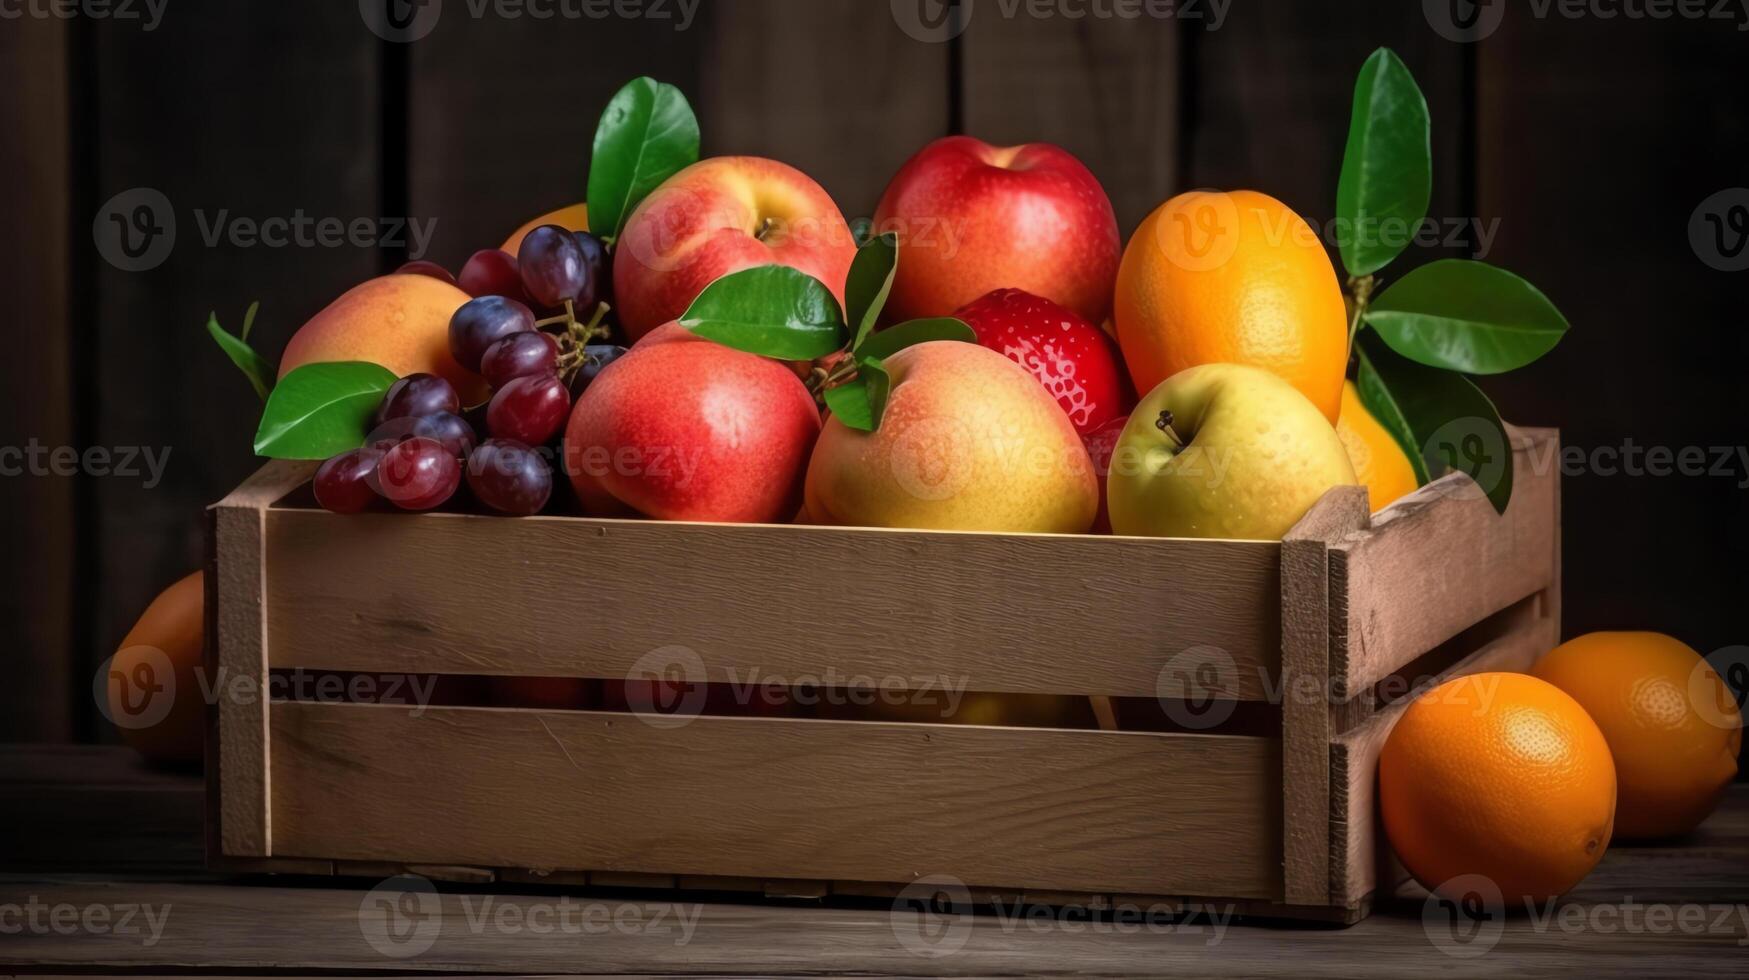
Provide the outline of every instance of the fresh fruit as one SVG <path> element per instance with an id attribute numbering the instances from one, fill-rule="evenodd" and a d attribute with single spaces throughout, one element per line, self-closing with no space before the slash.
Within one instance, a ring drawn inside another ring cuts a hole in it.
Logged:
<path id="1" fill-rule="evenodd" d="M 588 231 L 587 208 L 585 204 L 579 203 L 557 209 L 533 218 L 522 225 L 507 238 L 502 246 L 502 251 L 510 255 L 517 254 L 525 236 L 536 228 L 546 225 L 556 225 L 573 231 L 582 232 Z"/>
<path id="2" fill-rule="evenodd" d="M 484 352 L 494 343 L 513 334 L 534 331 L 536 322 L 533 312 L 522 301 L 494 295 L 472 299 L 455 311 L 448 327 L 448 344 L 455 360 L 472 371 L 480 370 Z"/>
<path id="3" fill-rule="evenodd" d="M 819 185 L 798 170 L 776 161 L 752 157 L 723 157 L 700 161 L 668 179 L 640 203 L 629 218 L 615 248 L 612 289 L 618 301 L 620 325 L 633 342 L 658 327 L 681 316 L 708 284 L 727 274 L 762 265 L 779 264 L 795 268 L 823 282 L 842 303 L 846 279 L 856 251 L 854 238 L 837 206 Z"/>
<path id="4" fill-rule="evenodd" d="M 783 364 L 698 338 L 675 322 L 654 331 L 597 375 L 578 400 L 565 436 L 566 469 L 587 512 L 594 514 L 640 513 L 658 519 L 768 523 L 785 522 L 797 512 L 808 455 L 820 430 L 819 411 L 807 388 Z"/>
<path id="5" fill-rule="evenodd" d="M 612 303 L 612 257 L 605 243 L 599 238 L 585 231 L 578 231 L 575 236 L 583 257 L 586 280 L 594 286 L 593 302 L 579 302 L 577 308 L 578 316 L 586 320 L 593 314 L 595 305 L 602 302 Z"/>
<path id="6" fill-rule="evenodd" d="M 426 275 L 391 275 L 366 281 L 346 292 L 300 328 L 287 345 L 279 367 L 280 379 L 303 364 L 331 361 L 365 361 L 382 365 L 399 377 L 424 372 L 437 375 L 449 382 L 464 398 L 485 396 L 485 382 L 451 356 L 447 338 L 450 319 L 469 297 L 458 288 Z"/>
<path id="7" fill-rule="evenodd" d="M 1174 197 L 1146 218 L 1127 244 L 1117 278 L 1113 313 L 1121 346 L 1137 392 L 1145 392 L 1186 368 L 1209 363 L 1237 363 L 1271 370 L 1295 386 L 1334 423 L 1338 418 L 1348 354 L 1348 322 L 1340 284 L 1324 246 L 1310 226 L 1282 203 L 1260 192 L 1195 192 Z"/>
<path id="8" fill-rule="evenodd" d="M 528 299 L 523 287 L 516 257 L 513 253 L 495 249 L 485 249 L 477 252 L 465 263 L 458 277 L 458 286 L 472 297 L 502 296 L 526 303 Z"/>
<path id="9" fill-rule="evenodd" d="M 439 413 L 454 413 L 460 410 L 460 400 L 455 388 L 442 378 L 426 373 L 417 373 L 399 379 L 389 388 L 374 417 L 377 423 L 403 418 L 418 418 Z"/>
<path id="10" fill-rule="evenodd" d="M 1398 499 L 1418 489 L 1419 484 L 1409 459 L 1399 444 L 1367 410 L 1360 400 L 1356 385 L 1345 381 L 1336 432 L 1341 439 L 1359 482 L 1368 489 L 1370 511 L 1376 513 Z"/>
<path id="11" fill-rule="evenodd" d="M 835 417 L 827 421 L 807 472 L 806 504 L 809 517 L 823 524 L 931 529 L 1079 533 L 1089 530 L 1097 511 L 1097 482 L 1085 447 L 1054 399 L 1023 369 L 1003 355 L 977 345 L 955 341 L 932 341 L 906 348 L 884 361 L 892 383 L 879 429 L 871 433 L 854 430 Z"/>
<path id="12" fill-rule="evenodd" d="M 501 338 L 486 349 L 481 362 L 481 373 L 494 388 L 502 387 L 518 377 L 556 373 L 560 346 L 554 336 L 538 331 L 524 331 Z"/>
<path id="13" fill-rule="evenodd" d="M 448 412 L 438 412 L 416 418 L 392 419 L 372 430 L 365 441 L 367 446 L 384 450 L 412 438 L 427 438 L 439 442 L 450 454 L 459 458 L 465 457 L 472 451 L 478 440 L 473 427 L 459 415 Z"/>
<path id="14" fill-rule="evenodd" d="M 494 438 L 511 440 L 529 445 L 542 445 L 559 432 L 564 425 L 572 407 L 569 391 L 564 382 L 554 375 L 533 375 L 515 378 L 495 392 L 487 408 L 487 426 Z"/>
<path id="15" fill-rule="evenodd" d="M 1613 755 L 1618 789 L 1616 832 L 1623 838 L 1657 838 L 1689 833 L 1707 817 L 1737 774 L 1743 719 L 1732 691 L 1714 669 L 1694 649 L 1672 637 L 1654 632 L 1593 632 L 1568 641 L 1544 656 L 1532 673 L 1560 688 L 1582 705 L 1601 730 Z"/>
<path id="16" fill-rule="evenodd" d="M 493 439 L 481 444 L 467 459 L 467 482 L 476 498 L 491 509 L 513 516 L 535 515 L 544 507 L 552 491 L 553 475 L 547 461 L 525 444 L 505 439 Z"/>
<path id="17" fill-rule="evenodd" d="M 461 462 L 441 443 L 430 438 L 416 437 L 394 445 L 386 450 L 370 478 L 371 485 L 383 497 L 404 510 L 427 510 L 440 505 L 451 497 L 459 485 L 461 476 Z"/>
<path id="18" fill-rule="evenodd" d="M 1132 402 L 1115 344 L 1092 324 L 1068 308 L 1017 289 L 998 289 L 957 311 L 954 315 L 972 327 L 980 345 L 1003 354 L 1037 378 L 1056 399 L 1080 435 L 1086 436 L 1127 413 Z"/>
<path id="19" fill-rule="evenodd" d="M 1083 437 L 1083 442 L 1089 454 L 1098 482 L 1098 513 L 1090 532 L 1096 534 L 1108 534 L 1112 532 L 1107 496 L 1110 467 L 1118 444 L 1128 421 L 1129 416 L 1122 416 L 1111 420 Z"/>
<path id="20" fill-rule="evenodd" d="M 628 352 L 628 348 L 607 344 L 595 344 L 584 347 L 584 359 L 572 378 L 571 387 L 574 400 L 579 397 L 594 379 L 609 365 L 613 363 Z"/>
<path id="21" fill-rule="evenodd" d="M 1335 429 L 1299 391 L 1269 371 L 1235 364 L 1211 364 L 1185 370 L 1153 389 L 1138 405 L 1121 435 L 1108 478 L 1108 500 L 1112 530 L 1118 535 L 1279 540 L 1333 486 L 1355 484 L 1354 472 Z"/>
<path id="22" fill-rule="evenodd" d="M 946 315 L 993 290 L 1005 287 L 1021 289 L 1068 307 L 1096 324 L 1109 310 L 1122 241 L 1112 206 L 1099 182 L 1076 157 L 1046 142 L 999 148 L 967 136 L 950 136 L 931 142 L 905 164 L 888 185 L 875 211 L 874 230 L 898 235 L 900 258 L 886 313 L 894 320 Z"/>
<path id="23" fill-rule="evenodd" d="M 205 724 L 205 703 L 200 677 L 203 654 L 204 618 L 204 575 L 199 570 L 177 581 L 154 599 L 121 642 L 103 679 L 108 717 L 115 722 L 122 739 L 151 762 L 172 765 L 199 765 L 202 759 Z M 155 699 L 170 698 L 167 709 Z"/>
<path id="24" fill-rule="evenodd" d="M 533 230 L 524 239 L 517 257 L 517 263 L 524 290 L 537 306 L 544 308 L 557 308 L 569 303 L 579 310 L 592 309 L 595 305 L 595 283 L 589 280 L 584 252 L 573 232 L 555 225 L 546 225 Z"/>
<path id="25" fill-rule="evenodd" d="M 337 455 L 324 462 L 317 470 L 313 480 L 313 490 L 317 503 L 330 512 L 348 514 L 363 512 L 379 497 L 370 485 L 370 479 L 384 451 L 370 446 Z"/>
<path id="26" fill-rule="evenodd" d="M 1508 904 L 1553 898 L 1573 888 L 1601 858 L 1611 839 L 1617 786 L 1609 748 L 1602 733 L 1578 702 L 1545 681 L 1519 673 L 1482 673 L 1450 680 L 1421 695 L 1407 708 L 1388 737 L 1379 759 L 1378 792 L 1385 830 L 1396 855 L 1419 882 L 1433 892 L 1460 876 L 1481 875 L 1492 881 Z"/>
<path id="27" fill-rule="evenodd" d="M 457 285 L 457 279 L 448 269 L 434 262 L 423 260 L 414 260 L 406 263 L 396 270 L 396 274 L 426 275 L 453 285 Z"/>

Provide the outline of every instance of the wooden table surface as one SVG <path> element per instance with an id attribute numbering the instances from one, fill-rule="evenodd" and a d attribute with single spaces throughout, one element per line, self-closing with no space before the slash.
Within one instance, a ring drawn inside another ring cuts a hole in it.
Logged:
<path id="1" fill-rule="evenodd" d="M 609 975 L 1054 975 L 1358 977 L 1449 976 L 1749 976 L 1749 786 L 1737 784 L 1717 813 L 1693 837 L 1657 846 L 1616 846 L 1574 894 L 1552 909 L 1521 910 L 1458 935 L 1419 895 L 1404 893 L 1348 929 L 1225 920 L 1220 914 L 1188 920 L 1120 921 L 1001 909 L 970 916 L 930 915 L 874 901 L 756 902 L 724 896 L 602 890 L 579 892 L 518 884 L 438 885 L 435 894 L 390 895 L 374 879 L 210 877 L 202 870 L 200 780 L 145 769 L 124 749 L 93 747 L 0 746 L 0 971 L 449 972 Z M 408 908 L 405 937 L 392 941 L 381 933 L 390 905 Z"/>

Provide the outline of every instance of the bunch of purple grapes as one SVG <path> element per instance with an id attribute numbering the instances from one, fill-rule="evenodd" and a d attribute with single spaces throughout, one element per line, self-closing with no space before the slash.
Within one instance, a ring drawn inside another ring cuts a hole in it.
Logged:
<path id="1" fill-rule="evenodd" d="M 457 310 L 449 326 L 449 350 L 459 366 L 483 376 L 494 391 L 488 403 L 463 410 L 456 389 L 443 378 L 423 373 L 400 378 L 385 395 L 363 446 L 327 460 L 317 471 L 313 487 L 319 505 L 336 513 L 357 513 L 382 498 L 405 510 L 429 510 L 450 501 L 465 481 L 474 498 L 491 510 L 518 517 L 540 513 L 552 496 L 553 466 L 574 396 L 625 348 L 591 343 L 607 307 L 602 298 L 608 280 L 607 251 L 595 236 L 547 224 L 528 233 L 515 259 L 498 249 L 476 253 L 462 272 L 463 287 L 476 296 Z M 449 278 L 447 271 L 431 263 L 413 263 L 400 271 Z M 587 325 L 577 322 L 577 310 L 595 311 Z M 475 427 L 482 422 L 490 438 L 479 443 Z M 535 307 L 551 314 L 537 319 Z"/>

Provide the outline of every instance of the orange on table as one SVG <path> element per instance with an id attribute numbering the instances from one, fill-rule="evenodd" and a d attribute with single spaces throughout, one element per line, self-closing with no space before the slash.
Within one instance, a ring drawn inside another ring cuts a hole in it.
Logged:
<path id="1" fill-rule="evenodd" d="M 1594 632 L 1570 640 L 1542 658 L 1533 673 L 1563 690 L 1585 707 L 1602 731 L 1614 756 L 1618 786 L 1617 832 L 1624 838 L 1655 838 L 1690 832 L 1709 815 L 1737 773 L 1743 717 L 1725 680 L 1692 648 L 1671 636 L 1652 632 Z"/>
<path id="2" fill-rule="evenodd" d="M 206 700 L 198 674 L 201 668 L 204 627 L 204 574 L 197 571 L 172 584 L 154 599 L 122 641 L 102 681 L 106 694 L 106 713 L 126 742 L 150 761 L 171 764 L 199 764 L 202 758 Z"/>
<path id="3" fill-rule="evenodd" d="M 1358 390 L 1353 382 L 1345 382 L 1342 393 L 1340 416 L 1335 426 L 1355 472 L 1358 482 L 1368 489 L 1370 512 L 1376 513 L 1398 499 L 1418 489 L 1419 484 L 1409 459 L 1399 444 L 1360 401 Z"/>
<path id="4" fill-rule="evenodd" d="M 1114 298 L 1114 317 L 1118 337 L 1138 394 L 1144 397 L 1160 382 L 1188 367 L 1229 361 L 1268 369 L 1289 381 L 1313 402 L 1333 424 L 1337 422 L 1348 355 L 1347 313 L 1337 274 L 1318 235 L 1303 219 L 1273 197 L 1254 191 L 1194 191 L 1172 198 L 1146 218 L 1128 243 L 1120 266 Z"/>
<path id="5" fill-rule="evenodd" d="M 1579 703 L 1553 685 L 1526 674 L 1494 672 L 1448 680 L 1417 698 L 1405 711 L 1385 743 L 1379 762 L 1379 799 L 1387 837 L 1405 867 L 1430 891 L 1464 876 L 1480 875 L 1492 881 L 1507 903 L 1550 898 L 1570 890 L 1595 866 L 1610 842 L 1616 801 L 1616 778 L 1609 748 L 1601 731 Z"/>
<path id="6" fill-rule="evenodd" d="M 513 256 L 518 254 L 523 238 L 531 231 L 543 225 L 554 224 L 575 231 L 589 231 L 586 204 L 578 203 L 555 210 L 529 220 L 521 226 L 507 238 L 502 246 L 502 250 Z"/>

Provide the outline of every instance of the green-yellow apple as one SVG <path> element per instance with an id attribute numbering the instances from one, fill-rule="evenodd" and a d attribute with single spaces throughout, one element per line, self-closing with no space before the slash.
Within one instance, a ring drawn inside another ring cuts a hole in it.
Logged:
<path id="1" fill-rule="evenodd" d="M 452 384 L 466 406 L 483 401 L 490 392 L 482 378 L 455 362 L 449 347 L 449 323 L 456 310 L 471 300 L 469 295 L 454 285 L 426 275 L 396 274 L 367 280 L 344 293 L 300 328 L 287 344 L 278 370 L 281 377 L 297 367 L 309 363 L 332 361 L 367 361 L 381 365 L 400 377 L 418 373 L 436 374 Z"/>
<path id="2" fill-rule="evenodd" d="M 996 351 L 960 341 L 933 341 L 906 348 L 884 361 L 891 383 L 884 416 L 873 434 L 852 429 L 835 417 L 829 419 L 816 446 L 807 472 L 805 511 L 809 520 L 824 524 L 928 529 L 1076 533 L 1087 532 L 1097 512 L 1097 482 L 1086 448 L 1053 396 L 1023 368 Z"/>
<path id="3" fill-rule="evenodd" d="M 633 342 L 662 324 L 679 318 L 703 290 L 717 278 L 755 266 L 781 264 L 797 269 L 825 283 L 842 305 L 846 278 L 857 247 L 839 207 L 815 181 L 789 165 L 757 157 L 720 157 L 700 161 L 672 176 L 641 202 L 629 218 L 616 244 L 613 276 L 620 323 Z"/>
<path id="4" fill-rule="evenodd" d="M 1343 444 L 1324 414 L 1292 385 L 1266 369 L 1218 363 L 1189 368 L 1163 381 L 1139 403 L 1119 440 L 1108 478 L 1108 504 L 1113 533 L 1121 535 L 1280 540 L 1330 487 L 1357 483 Z"/>

